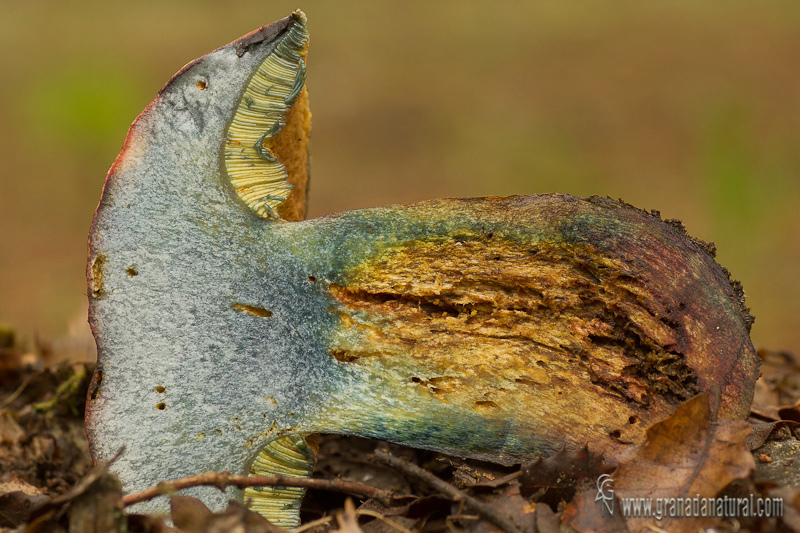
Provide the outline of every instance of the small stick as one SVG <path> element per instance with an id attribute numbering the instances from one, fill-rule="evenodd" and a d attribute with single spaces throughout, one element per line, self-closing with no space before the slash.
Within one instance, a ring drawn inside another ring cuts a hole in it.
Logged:
<path id="1" fill-rule="evenodd" d="M 308 488 L 342 492 L 362 497 L 373 498 L 388 506 L 393 499 L 401 498 L 391 491 L 383 490 L 363 484 L 336 479 L 332 480 L 288 477 L 280 476 L 244 476 L 232 475 L 227 472 L 208 472 L 201 474 L 159 483 L 151 488 L 135 493 L 124 496 L 122 502 L 125 507 L 163 495 L 170 494 L 182 489 L 199 486 L 215 486 L 223 491 L 229 486 L 235 486 L 241 488 L 260 486 L 275 486 Z"/>
<path id="2" fill-rule="evenodd" d="M 417 479 L 429 485 L 453 500 L 463 502 L 465 506 L 473 510 L 500 528 L 507 533 L 522 533 L 521 529 L 506 515 L 500 513 L 492 507 L 469 495 L 421 468 L 402 459 L 396 457 L 383 450 L 377 450 L 374 455 L 377 460 Z"/>
<path id="3" fill-rule="evenodd" d="M 30 382 L 34 376 L 34 374 L 30 374 L 24 378 L 20 386 L 1 403 L 0 404 L 0 410 L 1 410 L 8 406 L 21 395 L 24 390 Z"/>
<path id="4" fill-rule="evenodd" d="M 368 516 L 379 520 L 391 527 L 403 533 L 413 533 L 412 531 L 396 523 L 380 513 L 370 510 L 356 510 L 356 516 Z"/>
<path id="5" fill-rule="evenodd" d="M 291 530 L 291 533 L 301 533 L 305 531 L 309 530 L 321 525 L 327 524 L 333 521 L 336 515 L 329 515 L 305 524 L 295 529 Z"/>
<path id="6" fill-rule="evenodd" d="M 375 511 L 357 509 L 355 512 L 357 516 L 367 516 L 375 518 L 385 523 L 389 526 L 403 533 L 414 533 L 398 524 L 392 521 L 383 515 Z M 291 533 L 301 533 L 303 532 L 321 525 L 329 523 L 334 520 L 335 515 L 329 515 L 305 524 L 295 529 L 291 530 Z"/>

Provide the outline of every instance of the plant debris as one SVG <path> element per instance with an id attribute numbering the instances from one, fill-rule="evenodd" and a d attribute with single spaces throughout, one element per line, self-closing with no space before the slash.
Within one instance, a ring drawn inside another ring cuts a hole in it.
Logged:
<path id="1" fill-rule="evenodd" d="M 696 531 L 701 527 L 724 531 L 800 531 L 800 442 L 797 438 L 800 369 L 791 353 L 759 351 L 766 367 L 757 389 L 749 422 L 716 420 L 709 396 L 701 393 L 681 405 L 671 416 L 649 427 L 646 441 L 614 464 L 592 450 L 592 442 L 580 450 L 565 450 L 510 467 L 468 460 L 366 439 L 330 435 L 322 436 L 317 466 L 302 511 L 303 525 L 295 531 L 361 533 L 457 532 L 484 533 L 499 531 L 526 533 L 568 531 Z M 203 483 L 236 485 L 242 476 L 198 472 L 197 476 L 153 487 L 152 494 L 170 494 L 170 517 L 154 517 L 127 513 L 126 504 L 150 495 L 123 495 L 120 485 L 105 463 L 92 467 L 83 427 L 83 407 L 93 365 L 63 363 L 55 367 L 46 365 L 38 354 L 23 353 L 6 334 L 0 364 L 0 531 L 41 532 L 164 532 L 207 533 L 218 532 L 275 533 L 282 530 L 234 500 L 221 512 L 212 512 L 200 500 L 181 495 L 177 488 Z M 618 503 L 623 496 L 678 497 L 697 494 L 712 496 L 783 498 L 783 516 L 754 518 L 668 518 L 662 520 L 622 517 Z M 604 474 L 612 476 L 618 512 L 612 518 L 597 500 L 597 479 Z"/>

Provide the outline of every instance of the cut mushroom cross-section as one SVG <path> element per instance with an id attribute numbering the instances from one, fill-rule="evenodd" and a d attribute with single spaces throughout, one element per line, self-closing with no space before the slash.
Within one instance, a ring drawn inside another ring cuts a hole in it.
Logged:
<path id="1" fill-rule="evenodd" d="M 614 200 L 558 195 L 449 199 L 355 211 L 304 221 L 310 120 L 305 85 L 307 34 L 305 16 L 298 12 L 186 65 L 136 120 L 109 174 L 91 229 L 88 273 L 91 323 L 99 347 L 98 366 L 88 400 L 86 424 L 93 457 L 100 461 L 125 450 L 112 467 L 129 493 L 160 482 L 208 471 L 257 474 L 308 475 L 313 467 L 316 433 L 352 434 L 503 463 L 587 444 L 613 458 L 645 437 L 645 429 L 702 390 L 716 396 L 722 418 L 745 417 L 758 371 L 741 289 L 714 260 L 709 246 L 687 236 L 681 226 Z M 302 489 L 226 490 L 201 487 L 186 491 L 218 509 L 235 496 L 284 527 L 296 525 Z M 167 498 L 137 504 L 137 512 L 166 512 Z"/>

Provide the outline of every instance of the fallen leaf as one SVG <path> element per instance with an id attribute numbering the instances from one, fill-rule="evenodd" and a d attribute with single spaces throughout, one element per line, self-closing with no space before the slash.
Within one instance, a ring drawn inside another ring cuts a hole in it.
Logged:
<path id="1" fill-rule="evenodd" d="M 348 498 L 345 502 L 344 511 L 337 515 L 337 521 L 339 526 L 338 533 L 363 533 L 358 524 L 358 520 L 352 499 Z"/>
<path id="2" fill-rule="evenodd" d="M 35 507 L 41 504 L 48 499 L 39 489 L 20 479 L 13 473 L 10 479 L 0 484 L 0 527 L 17 527 L 26 521 Z"/>
<path id="3" fill-rule="evenodd" d="M 615 498 L 612 505 L 615 512 L 611 514 L 602 507 L 603 503 L 596 500 L 597 490 L 589 490 L 578 493 L 575 497 L 566 507 L 562 516 L 562 523 L 570 526 L 581 533 L 622 533 L 628 531 L 627 523 L 619 510 L 619 502 L 612 493 L 611 496 Z"/>
<path id="4" fill-rule="evenodd" d="M 508 518 L 517 525 L 520 531 L 527 533 L 534 533 L 535 514 L 536 504 L 530 502 L 521 495 L 519 482 L 513 481 L 489 493 L 480 494 L 480 500 L 491 507 L 500 515 Z M 463 515 L 474 516 L 473 520 L 463 519 L 459 520 L 464 525 L 464 530 L 470 533 L 489 533 L 498 531 L 498 526 L 467 508 L 458 501 L 454 505 L 450 520 Z"/>
<path id="5" fill-rule="evenodd" d="M 121 485 L 119 480 L 115 475 L 105 472 L 100 475 L 83 491 L 75 495 L 69 503 L 69 531 L 73 531 L 85 533 L 111 533 L 127 531 L 127 517 L 122 513 L 121 494 Z"/>
<path id="6" fill-rule="evenodd" d="M 626 458 L 612 476 L 616 513 L 620 513 L 619 503 L 625 498 L 651 498 L 656 510 L 656 499 L 714 497 L 732 481 L 749 477 L 755 467 L 755 462 L 745 443 L 750 427 L 745 421 L 716 420 L 710 411 L 708 394 L 702 393 L 680 405 L 672 416 L 651 426 L 647 431 L 647 440 Z M 579 495 L 565 513 L 565 521 L 580 531 L 616 531 L 619 529 L 601 516 L 602 501 L 595 502 L 596 488 Z M 717 519 L 671 516 L 684 508 L 667 505 L 662 508 L 665 517 L 658 522 L 653 518 L 625 517 L 626 526 L 633 531 L 655 527 L 675 533 L 692 532 L 719 524 Z"/>
<path id="7" fill-rule="evenodd" d="M 535 531 L 538 533 L 560 533 L 560 522 L 558 516 L 546 505 L 537 505 L 535 509 Z"/>
<path id="8" fill-rule="evenodd" d="M 777 420 L 772 422 L 768 422 L 751 424 L 752 432 L 746 439 L 746 444 L 751 451 L 760 448 L 768 439 L 781 440 L 779 430 L 790 431 L 799 427 L 800 423 L 787 420 Z M 788 436 L 792 433 L 789 433 L 785 436 Z"/>
<path id="9" fill-rule="evenodd" d="M 16 444 L 26 434 L 17 422 L 13 413 L 7 410 L 2 410 L 0 413 L 0 444 Z"/>
<path id="10" fill-rule="evenodd" d="M 234 500 L 230 500 L 227 509 L 221 513 L 215 514 L 209 517 L 206 528 L 202 533 L 228 533 L 232 532 L 251 533 L 287 533 L 285 530 L 273 524 L 259 514 L 248 509 L 243 503 Z"/>
<path id="11" fill-rule="evenodd" d="M 200 500 L 187 496 L 177 495 L 170 498 L 171 517 L 175 526 L 185 533 L 205 533 L 209 518 L 213 513 Z"/>
<path id="12" fill-rule="evenodd" d="M 38 488 L 24 481 L 19 479 L 16 475 L 12 473 L 10 478 L 0 484 L 0 495 L 16 492 L 21 492 L 26 495 L 31 496 L 35 496 L 42 495 L 42 491 Z"/>
<path id="13" fill-rule="evenodd" d="M 586 478 L 595 479 L 600 475 L 612 471 L 614 467 L 604 462 L 603 456 L 592 452 L 586 446 L 576 451 L 570 451 L 564 448 L 550 457 L 537 459 L 523 464 L 520 477 L 521 492 L 524 497 L 529 498 L 536 496 L 536 501 L 548 504 L 551 508 L 556 509 L 561 501 L 571 501 L 575 494 L 576 486 Z"/>
<path id="14" fill-rule="evenodd" d="M 761 418 L 777 420 L 782 418 L 799 421 L 796 409 L 792 412 L 800 398 L 800 365 L 796 356 L 788 352 L 759 349 L 757 353 L 762 360 L 760 377 L 756 382 L 754 398 L 751 407 L 751 412 Z M 785 409 L 789 409 L 787 413 L 780 413 Z"/>

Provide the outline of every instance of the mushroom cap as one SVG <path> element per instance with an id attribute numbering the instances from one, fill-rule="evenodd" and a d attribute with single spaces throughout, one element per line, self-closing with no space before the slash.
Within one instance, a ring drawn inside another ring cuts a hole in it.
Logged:
<path id="1" fill-rule="evenodd" d="M 681 228 L 618 201 L 559 194 L 441 200 L 348 212 L 303 222 L 264 219 L 239 198 L 223 162 L 226 134 L 251 79 L 298 19 L 291 17 L 262 28 L 183 67 L 135 121 L 109 175 L 91 228 L 89 266 L 90 320 L 98 345 L 98 366 L 88 400 L 86 425 L 94 460 L 110 458 L 124 445 L 125 450 L 113 466 L 128 493 L 167 480 L 213 470 L 245 473 L 263 447 L 281 435 L 323 432 L 362 435 L 460 455 L 508 463 L 530 456 L 589 444 L 612 457 L 643 438 L 646 427 L 701 390 L 717 393 L 720 417 L 745 417 L 758 371 L 742 294 L 702 243 L 687 236 Z M 188 490 L 216 509 L 242 492 L 203 487 Z M 136 511 L 166 511 L 166 497 L 139 504 Z"/>

